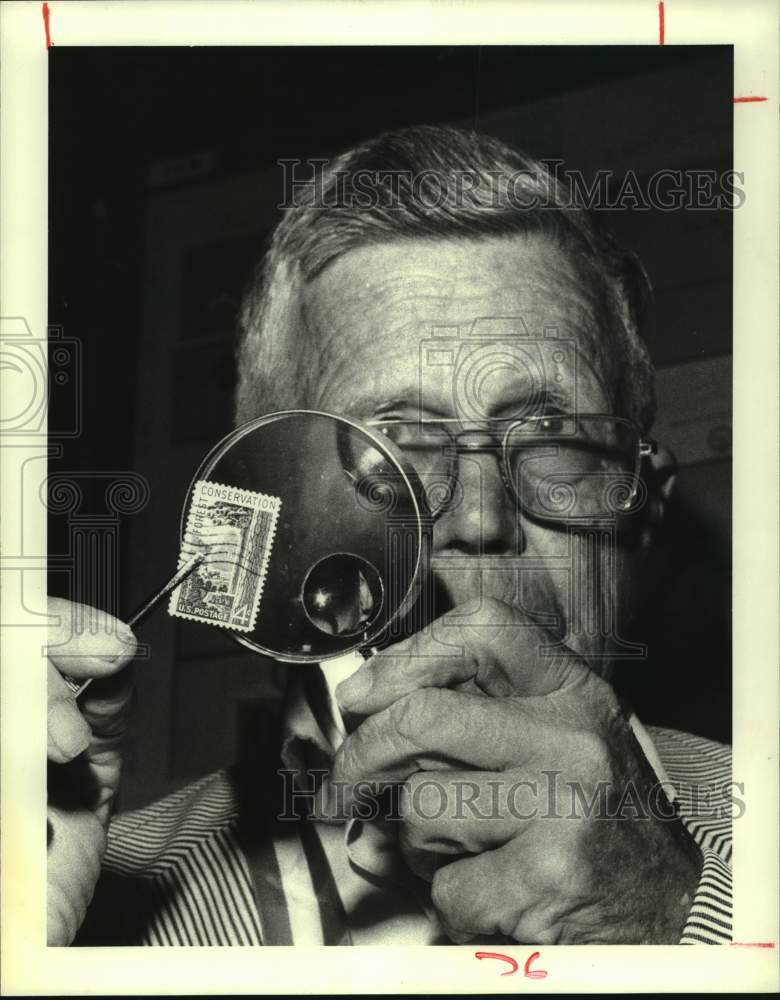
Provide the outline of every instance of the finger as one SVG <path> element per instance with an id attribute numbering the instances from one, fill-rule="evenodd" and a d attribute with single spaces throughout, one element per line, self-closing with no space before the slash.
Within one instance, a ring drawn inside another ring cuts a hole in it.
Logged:
<path id="1" fill-rule="evenodd" d="M 432 901 L 449 936 L 457 942 L 463 942 L 478 935 L 497 934 L 518 940 L 517 933 L 522 915 L 536 904 L 522 878 L 522 853 L 513 841 L 498 849 L 484 852 L 474 857 L 458 860 L 439 868 L 434 875 L 431 890 Z"/>
<path id="2" fill-rule="evenodd" d="M 550 656 L 553 638 L 548 632 L 529 622 L 521 612 L 500 601 L 486 598 L 458 608 L 437 620 L 431 630 L 414 636 L 377 654 L 337 688 L 337 698 L 344 709 L 355 714 L 371 714 L 389 706 L 392 702 L 410 691 L 429 686 L 443 687 L 473 681 L 475 688 L 497 698 L 513 694 L 526 697 L 546 694 L 559 689 L 579 678 L 588 669 L 578 657 L 566 655 Z M 446 632 L 448 648 L 460 646 L 460 653 L 442 655 L 441 637 Z"/>
<path id="3" fill-rule="evenodd" d="M 98 609 L 57 598 L 48 598 L 48 614 L 55 620 L 49 629 L 49 642 L 47 653 L 49 659 L 60 671 L 78 679 L 108 676 L 122 669 L 134 657 L 137 643 L 131 629 L 118 619 Z"/>
<path id="4" fill-rule="evenodd" d="M 47 943 L 51 945 L 67 945 L 71 943 L 86 914 L 100 870 L 101 857 L 105 848 L 106 836 L 102 825 L 93 814 L 85 810 L 65 811 L 49 806 L 47 810 L 47 823 L 49 834 L 46 869 L 47 879 Z"/>
<path id="5" fill-rule="evenodd" d="M 428 771 L 412 775 L 402 787 L 399 799 L 400 825 L 399 842 L 406 863 L 418 876 L 430 882 L 439 868 L 457 858 L 469 856 L 497 847 L 522 834 L 534 812 L 534 789 L 531 782 L 519 782 L 496 772 L 474 772 Z"/>
<path id="6" fill-rule="evenodd" d="M 91 757 L 102 751 L 115 747 L 119 739 L 125 732 L 129 716 L 134 705 L 136 692 L 133 681 L 133 666 L 131 665 L 118 674 L 103 678 L 90 685 L 86 691 L 80 696 L 78 704 L 81 712 L 92 730 L 93 738 L 90 750 Z"/>
<path id="7" fill-rule="evenodd" d="M 490 672 L 502 671 L 514 694 L 524 697 L 543 696 L 581 679 L 590 673 L 583 660 L 564 647 L 551 632 L 530 621 L 524 612 L 500 600 L 483 597 L 453 610 L 442 619 L 448 643 L 460 644 L 464 650 L 470 650 L 478 664 L 477 683 L 482 689 Z M 419 652 L 423 656 L 430 647 L 437 648 L 439 642 L 433 629 L 425 636 Z"/>
<path id="8" fill-rule="evenodd" d="M 73 692 L 53 664 L 47 663 L 48 676 L 47 739 L 47 758 L 56 763 L 65 763 L 75 758 L 87 748 L 92 736 L 90 727 L 79 710 Z"/>
<path id="9" fill-rule="evenodd" d="M 382 711 L 399 699 L 415 690 L 426 687 L 444 688 L 472 680 L 477 675 L 477 664 L 473 656 L 433 657 L 422 658 L 415 653 L 419 644 L 417 637 L 413 637 L 377 653 L 368 660 L 352 675 L 337 686 L 336 696 L 341 708 L 354 714 L 369 715 Z"/>
<path id="10" fill-rule="evenodd" d="M 432 854 L 461 855 L 474 854 L 498 847 L 524 832 L 528 825 L 540 812 L 540 803 L 545 791 L 539 782 L 520 778 L 516 772 L 428 771 L 414 774 L 404 784 L 399 802 L 403 826 L 402 841 L 410 850 Z"/>
<path id="11" fill-rule="evenodd" d="M 359 782 L 393 783 L 403 781 L 417 771 L 438 770 L 448 766 L 457 769 L 498 771 L 523 762 L 538 744 L 542 736 L 532 717 L 518 700 L 496 699 L 443 689 L 427 688 L 407 695 L 382 712 L 369 717 L 345 740 L 335 757 L 330 777 L 331 785 L 342 784 L 348 789 Z"/>
<path id="12" fill-rule="evenodd" d="M 504 697 L 516 692 L 512 681 L 496 657 L 480 657 L 480 643 L 469 645 L 460 642 L 461 652 L 442 655 L 441 645 L 431 634 L 418 634 L 377 653 L 335 690 L 341 707 L 357 714 L 372 714 L 386 708 L 403 695 L 424 687 L 448 687 L 474 680 L 476 688 L 494 697 Z M 503 625 L 509 607 L 504 605 L 498 613 L 494 607 L 501 602 L 484 602 L 482 622 L 486 628 L 494 622 Z M 462 618 L 469 617 L 470 607 L 463 607 L 437 620 L 441 628 L 459 629 Z M 454 645 L 459 645 L 455 636 Z"/>

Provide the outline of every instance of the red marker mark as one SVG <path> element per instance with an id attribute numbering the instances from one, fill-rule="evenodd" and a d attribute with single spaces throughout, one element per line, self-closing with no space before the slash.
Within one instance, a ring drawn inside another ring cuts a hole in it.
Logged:
<path id="1" fill-rule="evenodd" d="M 538 951 L 531 954 L 525 963 L 524 970 L 524 974 L 526 978 L 535 979 L 542 979 L 548 976 L 548 972 L 545 970 L 531 970 L 530 965 L 541 956 Z"/>
<path id="2" fill-rule="evenodd" d="M 502 972 L 501 975 L 505 976 L 514 974 L 518 969 L 518 964 L 516 960 L 510 956 L 501 953 L 491 952 L 485 952 L 479 951 L 475 953 L 475 957 L 480 960 L 485 958 L 498 959 L 508 963 L 513 967 L 508 971 Z"/>
<path id="3" fill-rule="evenodd" d="M 46 46 L 47 50 L 51 47 L 50 26 L 50 10 L 47 2 L 43 2 L 42 7 L 42 12 L 44 24 Z"/>
<path id="4" fill-rule="evenodd" d="M 775 942 L 731 942 L 729 946 L 736 947 L 761 948 L 766 948 L 771 949 L 775 948 Z"/>
<path id="5" fill-rule="evenodd" d="M 733 103 L 739 103 L 762 102 L 767 101 L 767 97 L 763 96 L 748 96 L 744 97 L 733 97 Z"/>
<path id="6" fill-rule="evenodd" d="M 665 39 L 665 17 L 664 4 L 663 0 L 658 3 L 659 25 L 659 45 L 663 46 Z"/>
<path id="7" fill-rule="evenodd" d="M 502 972 L 500 976 L 508 976 L 513 974 L 519 970 L 518 962 L 510 956 L 502 953 L 480 951 L 475 953 L 475 957 L 480 960 L 486 958 L 497 959 L 508 963 L 512 967 L 507 971 Z M 531 970 L 531 964 L 541 956 L 538 951 L 531 954 L 526 961 L 524 967 L 524 977 L 532 979 L 544 979 L 549 973 L 545 970 Z"/>

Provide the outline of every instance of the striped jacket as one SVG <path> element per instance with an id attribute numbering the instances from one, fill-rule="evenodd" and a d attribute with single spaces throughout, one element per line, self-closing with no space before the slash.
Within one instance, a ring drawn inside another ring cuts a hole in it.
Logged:
<path id="1" fill-rule="evenodd" d="M 284 770 L 260 775 L 245 766 L 214 773 L 147 807 L 118 816 L 111 824 L 104 868 L 88 917 L 76 940 L 76 945 L 448 944 L 429 899 L 428 886 L 410 873 L 393 847 L 393 831 L 380 822 L 335 825 L 304 818 L 293 821 L 278 818 L 283 797 L 290 794 Z M 649 731 L 660 765 L 676 793 L 679 814 L 702 851 L 704 868 L 680 943 L 727 943 L 731 938 L 731 817 L 712 807 L 730 786 L 730 748 L 692 735 L 652 727 Z M 284 764 L 296 763 L 296 746 L 323 750 L 322 730 L 305 702 L 293 709 L 283 744 Z"/>

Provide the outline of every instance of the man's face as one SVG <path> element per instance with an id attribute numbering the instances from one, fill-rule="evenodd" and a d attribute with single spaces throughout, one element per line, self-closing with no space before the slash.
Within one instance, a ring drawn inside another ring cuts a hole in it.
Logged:
<path id="1" fill-rule="evenodd" d="M 611 413 L 612 406 L 604 369 L 608 349 L 600 290 L 589 285 L 571 256 L 543 235 L 531 235 L 476 241 L 414 241 L 355 249 L 332 263 L 303 293 L 302 315 L 312 342 L 318 345 L 320 376 L 312 406 L 361 420 L 461 418 L 463 428 L 475 427 L 472 391 L 454 383 L 453 365 L 425 363 L 427 341 L 444 327 L 450 344 L 468 339 L 477 320 L 483 325 L 504 317 L 501 329 L 542 363 L 528 367 L 499 364 L 484 369 L 477 388 L 480 415 L 497 420 L 543 412 Z M 615 627 L 619 630 L 626 611 L 633 558 L 625 546 L 614 547 L 614 567 L 605 573 L 602 542 L 574 542 L 564 525 L 526 518 L 502 480 L 496 450 L 459 456 L 459 501 L 435 522 L 433 568 L 437 583 L 437 615 L 481 596 L 493 597 L 519 608 L 602 670 L 609 636 L 593 623 L 600 601 L 618 605 Z M 553 328 L 557 339 L 570 347 L 552 356 L 548 339 Z M 531 339 L 518 340 L 524 325 Z"/>

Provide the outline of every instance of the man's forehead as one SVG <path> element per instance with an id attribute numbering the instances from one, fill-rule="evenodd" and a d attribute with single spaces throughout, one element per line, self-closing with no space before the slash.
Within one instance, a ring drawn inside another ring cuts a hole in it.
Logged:
<path id="1" fill-rule="evenodd" d="M 546 236 L 538 235 L 480 240 L 414 241 L 358 248 L 335 261 L 307 289 L 304 302 L 305 319 L 324 376 L 361 372 L 360 397 L 374 391 L 385 395 L 395 382 L 404 395 L 422 379 L 433 389 L 438 379 L 454 377 L 457 359 L 480 356 L 481 376 L 511 394 L 512 371 L 537 384 L 546 383 L 550 394 L 561 393 L 578 371 L 598 380 L 605 358 L 603 288 L 586 278 L 571 256 Z"/>
<path id="2" fill-rule="evenodd" d="M 426 293 L 441 307 L 451 306 L 456 310 L 484 297 L 514 300 L 518 296 L 524 297 L 530 307 L 546 303 L 551 309 L 557 301 L 573 310 L 595 307 L 601 291 L 579 265 L 577 257 L 548 234 L 530 233 L 483 238 L 411 239 L 356 247 L 337 257 L 311 285 L 315 297 L 331 298 L 339 290 L 347 291 L 357 300 L 375 299 L 413 305 L 418 297 Z"/>

